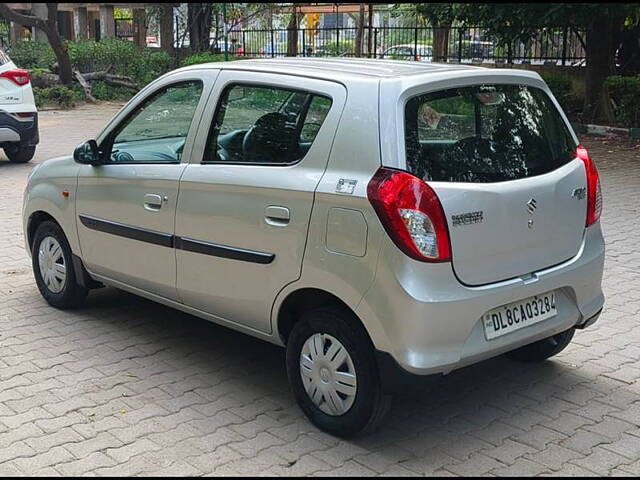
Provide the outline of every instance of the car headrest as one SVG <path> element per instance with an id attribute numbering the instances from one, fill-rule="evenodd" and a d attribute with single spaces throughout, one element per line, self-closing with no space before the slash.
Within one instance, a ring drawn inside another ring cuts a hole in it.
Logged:
<path id="1" fill-rule="evenodd" d="M 298 152 L 296 123 L 280 112 L 271 112 L 260 117 L 244 136 L 243 143 L 244 162 L 290 163 L 295 160 Z"/>

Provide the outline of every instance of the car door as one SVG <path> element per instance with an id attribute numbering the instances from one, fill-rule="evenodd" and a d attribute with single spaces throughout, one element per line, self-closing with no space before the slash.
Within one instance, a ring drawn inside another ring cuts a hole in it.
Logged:
<path id="1" fill-rule="evenodd" d="M 150 88 L 144 95 L 123 111 L 98 139 L 103 165 L 83 165 L 79 171 L 76 207 L 78 231 L 83 260 L 87 269 L 93 274 L 171 299 L 176 299 L 175 276 L 175 253 L 173 247 L 173 235 L 179 180 L 191 155 L 193 139 L 205 102 L 204 97 L 211 90 L 217 71 L 198 73 L 194 71 L 171 76 Z"/>
<path id="2" fill-rule="evenodd" d="M 221 73 L 215 85 L 208 118 L 203 118 L 196 143 L 201 146 L 200 161 L 193 160 L 187 167 L 181 180 L 176 222 L 177 285 L 180 297 L 185 304 L 228 321 L 269 334 L 271 308 L 276 295 L 284 286 L 300 277 L 309 221 L 316 187 L 325 170 L 332 142 L 346 97 L 345 87 L 337 83 L 275 74 L 228 70 Z"/>

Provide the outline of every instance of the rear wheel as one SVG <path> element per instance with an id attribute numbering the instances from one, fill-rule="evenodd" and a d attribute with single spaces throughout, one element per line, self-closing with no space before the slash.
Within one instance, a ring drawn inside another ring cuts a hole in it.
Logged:
<path id="1" fill-rule="evenodd" d="M 47 302 L 52 306 L 63 309 L 76 307 L 83 303 L 89 291 L 77 283 L 74 269 L 72 263 L 72 256 L 69 244 L 61 228 L 55 223 L 51 221 L 46 221 L 39 225 L 34 236 L 32 251 L 32 265 L 38 289 Z"/>
<path id="2" fill-rule="evenodd" d="M 520 348 L 507 353 L 506 356 L 511 359 L 523 362 L 540 362 L 558 354 L 568 346 L 574 335 L 576 329 L 572 328 L 566 331 Z"/>
<path id="3" fill-rule="evenodd" d="M 354 326 L 340 309 L 320 309 L 305 314 L 291 332 L 287 345 L 287 371 L 292 390 L 299 405 L 310 421 L 323 430 L 334 435 L 346 437 L 375 430 L 388 409 L 391 399 L 383 394 L 373 345 L 363 329 Z"/>
<path id="4" fill-rule="evenodd" d="M 6 155 L 10 162 L 15 163 L 25 163 L 30 161 L 33 157 L 35 153 L 36 147 L 32 146 L 27 147 L 25 146 L 21 147 L 20 145 L 10 145 L 4 147 L 4 151 Z"/>

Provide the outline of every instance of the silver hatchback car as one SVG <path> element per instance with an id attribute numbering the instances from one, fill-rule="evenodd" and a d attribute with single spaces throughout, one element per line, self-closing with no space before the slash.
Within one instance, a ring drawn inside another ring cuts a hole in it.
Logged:
<path id="1" fill-rule="evenodd" d="M 72 156 L 50 160 L 32 170 L 24 198 L 24 233 L 39 291 L 53 307 L 68 308 L 80 305 L 90 289 L 105 285 L 118 287 L 206 319 L 286 347 L 286 367 L 294 396 L 312 423 L 341 437 L 373 429 L 383 416 L 398 378 L 443 373 L 504 353 L 520 361 L 541 361 L 565 349 L 576 331 L 595 323 L 603 306 L 602 280 L 604 243 L 599 221 L 603 201 L 596 166 L 576 137 L 553 95 L 537 74 L 524 71 L 389 61 L 289 59 L 255 60 L 199 65 L 173 71 L 147 86 L 116 115 L 97 138 L 79 146 Z"/>

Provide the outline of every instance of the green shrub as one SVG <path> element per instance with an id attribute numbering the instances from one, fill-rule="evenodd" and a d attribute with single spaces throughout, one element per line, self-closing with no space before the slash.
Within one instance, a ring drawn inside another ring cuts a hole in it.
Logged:
<path id="1" fill-rule="evenodd" d="M 9 53 L 12 60 L 19 68 L 30 69 L 40 68 L 41 69 L 51 69 L 56 62 L 56 58 L 49 44 L 45 42 L 40 42 L 24 40 L 12 45 Z"/>
<path id="2" fill-rule="evenodd" d="M 52 105 L 66 109 L 74 106 L 74 101 L 76 94 L 72 89 L 62 86 L 52 86 L 54 87 L 43 88 L 33 87 L 33 91 L 37 107 L 46 106 L 52 106 Z"/>
<path id="3" fill-rule="evenodd" d="M 82 102 L 86 100 L 86 95 L 83 88 L 82 88 L 79 84 L 75 83 L 71 86 L 71 89 L 73 93 L 73 101 L 74 103 L 78 102 Z"/>
<path id="4" fill-rule="evenodd" d="M 225 59 L 224 54 L 215 54 L 207 52 L 203 53 L 199 53 L 190 55 L 185 58 L 182 62 L 182 66 L 186 66 L 207 63 L 224 61 Z M 230 55 L 228 60 L 235 60 L 239 57 L 237 57 Z"/>
<path id="5" fill-rule="evenodd" d="M 40 79 L 42 77 L 46 74 L 50 74 L 52 72 L 48 69 L 42 68 L 36 67 L 38 68 L 32 68 L 28 69 L 31 79 L 34 80 Z"/>
<path id="6" fill-rule="evenodd" d="M 325 45 L 319 49 L 323 55 L 335 56 L 339 56 L 345 54 L 353 54 L 355 51 L 355 43 L 352 41 L 341 41 L 339 42 L 330 42 Z"/>
<path id="7" fill-rule="evenodd" d="M 110 69 L 110 73 L 129 77 L 141 88 L 173 68 L 173 58 L 165 52 L 150 48 L 140 48 L 128 41 L 110 38 L 98 42 L 91 40 L 81 40 L 67 43 L 73 68 L 83 73 Z M 51 72 L 56 61 L 51 47 L 46 43 L 30 41 L 21 41 L 13 46 L 10 53 L 12 60 L 21 68 L 29 69 L 34 78 L 41 74 Z M 38 92 L 38 100 L 41 105 L 52 104 L 66 108 L 74 101 L 82 101 L 85 97 L 84 91 L 74 83 L 72 90 L 73 95 L 70 100 L 60 91 L 52 91 L 48 88 L 41 88 Z M 96 98 L 100 100 L 128 100 L 136 92 L 123 87 L 113 87 L 100 82 L 92 82 L 92 89 Z"/>
<path id="8" fill-rule="evenodd" d="M 170 70 L 173 62 L 172 57 L 165 52 L 150 48 L 139 48 L 129 41 L 109 38 L 98 42 L 91 40 L 81 40 L 67 43 L 73 68 L 83 73 L 110 69 L 110 73 L 129 77 L 141 88 Z M 11 51 L 11 57 L 19 67 L 30 69 L 31 74 L 35 77 L 51 70 L 56 61 L 55 56 L 48 44 L 30 41 L 23 41 L 16 44 Z M 92 82 L 92 89 L 96 98 L 102 100 L 128 100 L 136 92 L 122 87 L 114 87 L 98 82 Z M 41 104 L 58 104 L 57 98 L 51 98 L 52 93 L 45 89 L 39 93 Z M 73 100 L 78 101 L 85 99 L 84 91 L 75 85 L 73 89 L 74 93 Z"/>
<path id="9" fill-rule="evenodd" d="M 128 101 L 136 93 L 129 88 L 117 86 L 113 86 L 101 81 L 92 83 L 92 94 L 97 100 L 106 101 Z"/>
<path id="10" fill-rule="evenodd" d="M 611 76 L 606 79 L 605 85 L 609 93 L 615 104 L 615 120 L 617 125 L 626 128 L 635 128 L 640 127 L 640 76 Z"/>
<path id="11" fill-rule="evenodd" d="M 81 72 L 101 71 L 110 67 L 113 74 L 129 76 L 141 87 L 170 70 L 172 66 L 172 57 L 163 51 L 159 51 L 149 48 L 138 48 L 131 42 L 112 38 L 108 38 L 98 42 L 91 40 L 82 40 L 74 42 L 68 42 L 68 46 L 72 64 Z"/>
<path id="12" fill-rule="evenodd" d="M 110 67 L 113 74 L 129 76 L 141 87 L 170 70 L 172 66 L 172 57 L 165 52 L 150 48 L 139 48 L 129 41 L 111 38 L 107 38 L 99 42 L 92 40 L 81 40 L 67 43 L 71 62 L 73 67 L 83 73 L 104 70 Z M 10 54 L 12 59 L 20 68 L 33 69 L 37 68 L 51 70 L 56 61 L 53 51 L 47 43 L 28 41 L 21 41 L 12 47 Z"/>

